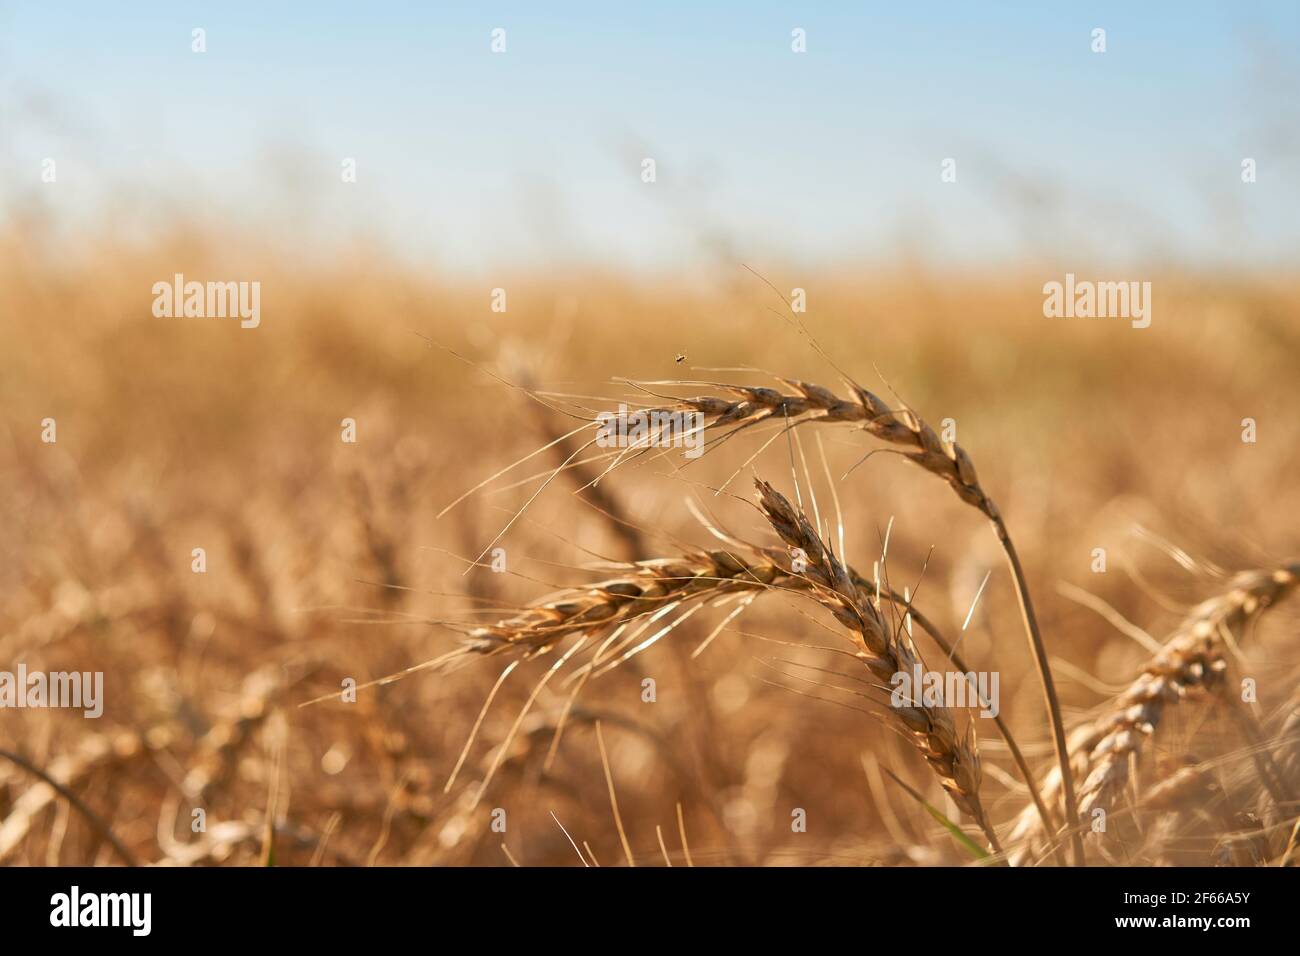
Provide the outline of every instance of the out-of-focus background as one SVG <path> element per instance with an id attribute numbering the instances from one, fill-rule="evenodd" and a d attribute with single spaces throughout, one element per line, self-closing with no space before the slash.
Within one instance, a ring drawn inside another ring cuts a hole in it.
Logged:
<path id="1" fill-rule="evenodd" d="M 141 860 L 185 863 L 316 863 L 507 864 L 577 864 L 566 831 L 606 865 L 623 859 L 593 727 L 600 720 L 625 826 L 638 861 L 683 860 L 678 806 L 697 864 L 957 863 L 956 845 L 881 772 L 889 768 L 941 805 L 943 793 L 908 746 L 871 718 L 817 699 L 835 692 L 784 676 L 772 657 L 829 667 L 834 659 L 760 640 L 828 642 L 817 607 L 782 598 L 760 603 L 693 660 L 689 654 L 726 611 L 703 612 L 626 666 L 590 683 L 553 764 L 543 767 L 564 692 L 546 689 L 503 755 L 495 752 L 550 659 L 525 664 L 495 699 L 452 791 L 442 789 L 501 668 L 497 660 L 360 691 L 356 703 L 298 703 L 432 659 L 460 637 L 435 621 L 474 622 L 595 577 L 584 563 L 640 556 L 562 475 L 549 483 L 502 539 L 511 574 L 465 570 L 542 483 L 556 460 L 540 454 L 437 518 L 456 497 L 574 426 L 501 381 L 523 381 L 609 409 L 636 393 L 615 379 L 703 379 L 771 385 L 770 372 L 841 388 L 838 374 L 778 312 L 802 289 L 807 331 L 857 380 L 954 426 L 1022 549 L 1070 722 L 1086 719 L 1133 676 L 1149 653 L 1060 589 L 1082 587 L 1158 638 L 1215 586 L 1201 564 L 1267 568 L 1297 554 L 1300 330 L 1297 8 L 1287 3 L 1103 5 L 1088 9 L 943 4 L 837 13 L 777 4 L 622 9 L 578 3 L 544 15 L 530 5 L 314 4 L 310 11 L 236 3 L 213 7 L 4 4 L 0 20 L 0 668 L 104 671 L 106 708 L 99 721 L 60 711 L 0 710 L 0 743 L 75 790 Z M 991 576 L 961 645 L 971 663 L 1002 672 L 1002 709 L 1037 767 L 1050 764 L 1049 740 L 1010 582 L 988 525 L 937 481 L 893 455 L 875 455 L 834 486 L 848 525 L 848 559 L 869 570 L 891 518 L 890 574 L 919 587 L 917 605 L 956 633 L 987 573 Z M 746 496 L 755 473 L 792 492 L 789 446 L 738 436 L 676 476 L 662 460 L 619 469 L 600 486 L 665 557 L 711 540 L 685 504 L 693 497 L 741 538 L 772 543 L 753 509 L 707 491 L 746 465 L 729 490 Z M 119 862 L 88 822 L 16 765 L 0 762 L 0 863 L 33 865 Z M 1065 278 L 1151 283 L 1151 320 L 1045 318 L 1043 285 Z M 154 316 L 154 285 L 185 279 L 260 283 L 261 321 Z M 1281 609 L 1252 633 L 1267 720 L 1295 689 L 1294 616 Z M 1192 757 L 1240 747 L 1217 718 L 1173 715 L 1151 765 L 1156 780 Z M 1186 833 L 1167 861 L 1253 863 L 1248 820 Z M 984 721 L 985 802 L 1001 825 L 1027 800 Z M 874 446 L 847 426 L 821 434 L 835 480 Z M 495 761 L 501 766 L 479 806 L 472 792 Z M 1218 768 L 1225 792 L 1243 770 L 1239 759 Z M 808 832 L 791 832 L 792 809 L 806 810 Z"/>

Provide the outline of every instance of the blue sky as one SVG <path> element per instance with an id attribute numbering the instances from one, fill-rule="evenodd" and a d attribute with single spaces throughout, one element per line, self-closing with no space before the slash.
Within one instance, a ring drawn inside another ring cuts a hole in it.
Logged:
<path id="1" fill-rule="evenodd" d="M 726 251 L 747 260 L 824 262 L 907 253 L 944 261 L 1014 260 L 1030 255 L 1124 256 L 1246 264 L 1292 261 L 1300 242 L 1300 5 L 1293 2 L 1092 4 L 1026 3 L 691 4 L 667 1 L 654 4 L 245 3 L 0 3 L 0 204 L 33 203 L 64 225 L 107 215 L 136 217 L 144 230 L 181 208 L 190 216 L 283 230 L 288 240 L 323 246 L 373 234 L 410 257 L 480 271 L 515 261 L 549 266 L 580 259 L 620 268 L 673 268 Z M 1259 182 L 1240 183 L 1241 158 L 1256 158 Z M 38 182 L 45 157 L 58 161 L 56 187 Z M 358 182 L 340 182 L 342 158 L 356 158 Z M 192 28 L 207 30 L 207 53 L 190 52 Z M 656 159 L 657 183 L 640 182 L 642 158 Z M 1089 50 L 1094 27 L 1107 30 L 1107 53 Z M 940 182 L 940 162 L 956 159 L 957 183 Z M 791 29 L 807 31 L 807 53 L 791 52 Z M 491 53 L 490 31 L 505 28 L 507 52 Z"/>

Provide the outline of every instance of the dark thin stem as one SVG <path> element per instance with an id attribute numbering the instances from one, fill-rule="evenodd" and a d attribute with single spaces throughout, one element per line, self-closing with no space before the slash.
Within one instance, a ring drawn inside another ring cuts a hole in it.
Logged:
<path id="1" fill-rule="evenodd" d="M 118 839 L 106 823 L 96 814 L 74 793 L 43 770 L 18 754 L 0 748 L 0 757 L 4 757 L 21 768 L 38 777 L 64 798 L 86 818 L 96 832 L 111 845 L 128 866 L 134 867 L 139 866 L 138 860 Z"/>
<path id="2" fill-rule="evenodd" d="M 995 855 L 1001 861 L 1001 865 L 1006 865 L 1006 858 L 1005 853 L 997 838 L 995 831 L 985 816 L 982 813 L 978 822 L 985 837 L 989 844 L 991 850 Z"/>

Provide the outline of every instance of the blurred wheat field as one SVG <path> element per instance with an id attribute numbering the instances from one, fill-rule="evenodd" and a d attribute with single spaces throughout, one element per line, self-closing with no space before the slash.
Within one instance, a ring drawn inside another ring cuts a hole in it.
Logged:
<path id="1" fill-rule="evenodd" d="M 514 735 L 510 727 L 558 653 L 522 662 L 483 711 L 506 660 L 491 658 L 358 691 L 356 702 L 300 703 L 408 669 L 457 647 L 462 627 L 508 617 L 547 593 L 599 580 L 591 561 L 674 556 L 714 544 L 688 499 L 746 542 L 778 543 L 749 501 L 755 474 L 795 497 L 790 445 L 742 434 L 678 473 L 661 458 L 620 467 L 598 485 L 657 555 L 642 554 L 565 474 L 553 478 L 501 539 L 510 573 L 467 568 L 546 480 L 557 460 L 540 454 L 437 518 L 456 497 L 575 426 L 489 373 L 610 408 L 636 394 L 619 380 L 689 379 L 774 385 L 770 374 L 839 386 L 838 375 L 781 316 L 775 292 L 743 267 L 677 280 L 574 271 L 510 279 L 508 312 L 489 310 L 492 281 L 432 275 L 363 252 L 333 263 L 193 230 L 156 247 L 108 237 L 65 255 L 38 233 L 16 228 L 0 239 L 0 475 L 0 666 L 104 672 L 105 716 L 12 709 L 0 717 L 0 747 L 23 755 L 82 799 L 141 863 L 221 864 L 579 865 L 574 843 L 597 862 L 756 865 L 962 864 L 971 858 L 885 771 L 960 819 L 922 760 L 885 724 L 843 705 L 842 681 L 811 668 L 834 669 L 829 618 L 789 594 L 762 600 L 691 657 L 730 609 L 705 607 L 639 656 L 584 685 L 551 761 L 547 757 L 568 690 L 544 685 Z M 1154 272 L 1155 317 L 1147 330 L 1120 321 L 1044 319 L 1041 286 L 1064 270 L 1030 264 L 992 276 L 877 264 L 809 272 L 777 263 L 750 264 L 779 290 L 807 289 L 806 326 L 840 366 L 878 394 L 898 393 L 930 423 L 950 419 L 1017 539 L 1070 728 L 1094 720 L 1142 669 L 1152 652 L 1077 599 L 1080 588 L 1161 642 L 1192 606 L 1224 589 L 1210 570 L 1273 569 L 1298 556 L 1296 450 L 1300 445 L 1300 278 Z M 1246 729 L 1224 708 L 1193 700 L 1165 711 L 1129 796 L 1165 794 L 1135 817 L 1147 824 L 1090 849 L 1092 862 L 1254 865 L 1287 857 L 1300 787 L 1294 724 L 1297 680 L 1296 608 L 1282 604 L 1250 622 L 1232 666 L 1259 685 Z M 1051 740 L 1010 577 L 986 521 L 895 454 L 864 455 L 879 444 L 845 424 L 818 433 L 846 525 L 847 559 L 869 572 L 890 526 L 889 572 L 960 644 L 972 666 L 1001 672 L 1002 712 L 1039 775 L 1053 766 Z M 121 856 L 81 812 L 18 765 L 0 761 L 0 863 L 118 864 Z M 179 271 L 199 279 L 251 275 L 262 282 L 262 324 L 151 316 L 149 287 Z M 1029 800 L 998 734 L 978 719 L 985 808 L 1003 835 Z M 805 433 L 811 487 L 826 508 L 831 486 Z M 483 719 L 454 786 L 443 790 L 481 712 Z M 44 418 L 57 421 L 57 443 L 40 442 Z M 340 441 L 342 419 L 356 420 L 356 444 Z M 192 549 L 205 549 L 207 572 L 192 573 Z M 965 632 L 960 629 L 987 574 L 988 583 Z M 1242 442 L 1245 418 L 1257 422 L 1257 442 Z M 611 780 L 628 848 L 611 811 Z"/>

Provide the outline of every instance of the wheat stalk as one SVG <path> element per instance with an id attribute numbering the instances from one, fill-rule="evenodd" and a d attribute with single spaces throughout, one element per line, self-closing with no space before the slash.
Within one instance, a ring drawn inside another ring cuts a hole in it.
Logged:
<path id="1" fill-rule="evenodd" d="M 777 563 L 769 551 L 748 559 L 730 551 L 701 551 L 670 559 L 656 559 L 633 563 L 627 575 L 560 593 L 504 621 L 470 630 L 466 650 L 481 654 L 515 653 L 529 658 L 545 654 L 566 636 L 610 629 L 684 603 L 732 593 L 780 588 L 813 593 L 824 600 L 830 574 L 834 574 L 835 596 L 827 606 L 861 638 L 862 658 L 874 675 L 886 685 L 896 672 L 910 672 L 921 661 L 911 642 L 888 626 L 861 578 L 841 564 L 816 560 L 826 553 L 811 526 L 776 492 L 766 485 L 763 510 L 783 540 L 793 532 L 795 545 L 806 551 L 811 567 L 800 574 Z M 960 736 L 949 708 L 914 706 L 891 709 L 959 807 L 979 824 L 997 852 L 1001 852 L 978 796 L 980 775 L 978 751 L 973 730 Z M 897 595 L 881 595 L 887 601 Z"/>
<path id="2" fill-rule="evenodd" d="M 1195 689 L 1219 684 L 1226 669 L 1224 632 L 1240 631 L 1246 622 L 1289 593 L 1296 583 L 1300 565 L 1291 565 L 1272 571 L 1248 571 L 1235 577 L 1229 590 L 1198 605 L 1128 689 L 1114 702 L 1111 712 L 1099 722 L 1100 737 L 1088 756 L 1092 768 L 1080 791 L 1080 811 L 1086 818 L 1094 808 L 1109 808 L 1127 782 L 1145 740 L 1155 732 L 1167 704 L 1181 700 Z"/>
<path id="3" fill-rule="evenodd" d="M 563 637 L 609 629 L 656 613 L 672 604 L 702 601 L 729 593 L 774 590 L 799 592 L 818 587 L 809 577 L 791 571 L 785 551 L 744 544 L 743 549 L 688 552 L 674 558 L 658 558 L 629 563 L 627 574 L 583 587 L 564 590 L 500 622 L 471 629 L 465 646 L 469 652 L 487 655 L 514 653 L 529 658 L 545 654 Z M 972 671 L 943 632 L 918 606 L 886 585 L 869 582 L 850 566 L 844 567 L 862 604 L 873 604 L 875 593 L 910 615 L 918 627 L 928 634 L 961 674 Z M 994 721 L 1044 823 L 1055 832 L 1056 826 L 1041 796 L 1033 772 L 1000 713 Z"/>
<path id="4" fill-rule="evenodd" d="M 906 406 L 895 410 L 877 396 L 849 379 L 845 381 L 854 398 L 844 399 L 825 387 L 798 380 L 777 378 L 794 393 L 763 387 L 711 383 L 665 382 L 647 384 L 678 385 L 704 384 L 740 396 L 733 401 L 715 396 L 679 397 L 677 408 L 697 411 L 712 427 L 730 427 L 728 434 L 773 419 L 786 422 L 788 428 L 803 422 L 842 422 L 858 424 L 879 440 L 912 449 L 903 455 L 929 472 L 943 478 L 962 500 L 989 518 L 1011 570 L 1029 644 L 1044 695 L 1062 787 L 1064 807 L 1076 864 L 1085 863 L 1083 843 L 1079 836 L 1076 802 L 1061 708 L 1023 567 L 999 509 L 981 486 L 972 460 L 956 442 L 945 441 L 918 415 Z M 1037 809 L 1045 821 L 1050 819 L 1045 807 L 1036 799 Z"/>
<path id="5" fill-rule="evenodd" d="M 1129 781 L 1141 757 L 1144 744 L 1154 735 L 1168 707 L 1201 690 L 1211 690 L 1222 684 L 1227 665 L 1225 658 L 1235 633 L 1270 606 L 1287 597 L 1300 581 L 1300 563 L 1290 562 L 1274 570 L 1251 570 L 1234 575 L 1227 590 L 1195 606 L 1129 687 L 1111 702 L 1103 716 L 1073 733 L 1070 746 L 1076 762 L 1086 776 L 1081 788 L 1079 814 L 1087 820 L 1095 809 L 1111 810 Z M 1013 856 L 1015 863 L 1027 860 L 1042 834 L 1032 813 L 1025 809 L 1013 829 L 1011 841 L 1026 840 Z M 1060 776 L 1050 775 L 1043 788 L 1050 795 L 1059 787 Z"/>

